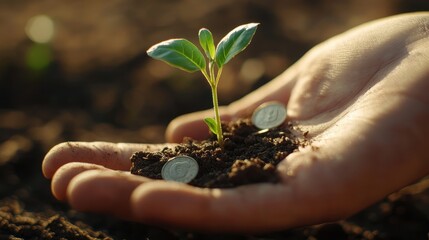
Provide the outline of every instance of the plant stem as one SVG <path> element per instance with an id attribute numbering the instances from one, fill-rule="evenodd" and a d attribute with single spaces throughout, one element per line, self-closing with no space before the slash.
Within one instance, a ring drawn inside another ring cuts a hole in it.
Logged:
<path id="1" fill-rule="evenodd" d="M 217 93 L 218 80 L 219 80 L 220 73 L 219 70 L 216 77 L 215 74 L 215 64 L 214 60 L 210 60 L 209 63 L 209 76 L 210 80 L 209 80 L 212 93 L 213 106 L 215 115 L 217 137 L 217 139 L 220 146 L 223 147 L 223 137 L 221 121 L 219 111 L 219 107 Z"/>
<path id="2" fill-rule="evenodd" d="M 213 107 L 215 115 L 216 128 L 216 132 L 218 143 L 219 144 L 222 149 L 223 147 L 223 135 L 221 121 L 219 111 L 219 107 L 217 93 L 217 88 L 220 76 L 222 71 L 222 67 L 218 69 L 216 77 L 215 75 L 215 71 L 214 69 L 215 65 L 214 60 L 210 60 L 209 62 L 208 69 L 208 74 L 205 69 L 201 70 L 202 73 L 208 82 L 211 88 L 212 95 Z"/>
<path id="3" fill-rule="evenodd" d="M 220 146 L 223 147 L 223 136 L 221 122 L 219 111 L 218 102 L 217 91 L 217 87 L 216 85 L 212 85 L 211 88 L 212 92 L 212 96 L 214 109 L 217 132 L 217 139 Z"/>
<path id="4" fill-rule="evenodd" d="M 209 81 L 211 81 L 210 78 L 207 73 L 206 70 L 201 70 L 201 71 L 203 75 L 206 79 L 208 82 L 211 87 L 212 85 L 212 83 Z"/>

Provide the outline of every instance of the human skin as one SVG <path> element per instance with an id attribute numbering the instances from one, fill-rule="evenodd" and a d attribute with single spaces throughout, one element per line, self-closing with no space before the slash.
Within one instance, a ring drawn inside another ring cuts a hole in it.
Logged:
<path id="1" fill-rule="evenodd" d="M 394 16 L 365 24 L 330 39 L 312 49 L 300 60 L 271 82 L 241 99 L 221 109 L 223 120 L 236 119 L 250 113 L 260 104 L 267 101 L 276 100 L 287 104 L 288 116 L 302 132 L 308 131 L 307 138 L 311 144 L 290 155 L 277 166 L 282 179 L 280 184 L 255 184 L 229 189 L 204 189 L 178 183 L 150 179 L 129 174 L 131 153 L 141 150 L 155 151 L 166 145 L 158 145 L 94 142 L 74 142 L 62 143 L 54 147 L 47 153 L 42 166 L 44 175 L 52 180 L 52 191 L 55 197 L 68 203 L 76 210 L 111 214 L 131 221 L 200 230 L 238 232 L 259 232 L 276 230 L 343 219 L 374 203 L 389 194 L 420 179 L 429 174 L 429 155 L 427 139 L 429 131 L 429 47 L 429 11 Z M 166 132 L 166 139 L 171 142 L 180 142 L 185 135 L 201 140 L 207 136 L 208 130 L 201 119 L 212 114 L 211 110 L 181 116 L 170 123 Z"/>

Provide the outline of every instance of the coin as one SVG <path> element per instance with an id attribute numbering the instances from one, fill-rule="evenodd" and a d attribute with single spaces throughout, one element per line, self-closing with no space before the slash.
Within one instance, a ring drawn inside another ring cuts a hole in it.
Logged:
<path id="1" fill-rule="evenodd" d="M 281 125 L 285 120 L 286 119 L 287 113 L 286 107 L 282 104 L 278 102 L 268 102 L 261 105 L 257 108 L 255 110 L 253 113 L 252 118 L 252 122 L 257 128 L 262 129 L 268 129 L 276 127 Z"/>
<path id="2" fill-rule="evenodd" d="M 170 159 L 166 162 L 162 168 L 161 173 L 163 179 L 169 181 L 173 181 L 185 183 L 189 183 L 191 181 L 197 176 L 199 169 L 198 164 L 196 160 L 190 157 L 186 156 L 177 156 Z"/>

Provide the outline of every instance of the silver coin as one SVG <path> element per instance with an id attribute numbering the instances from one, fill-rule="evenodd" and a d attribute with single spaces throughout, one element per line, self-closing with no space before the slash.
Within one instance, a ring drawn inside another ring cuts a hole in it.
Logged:
<path id="1" fill-rule="evenodd" d="M 185 183 L 189 183 L 191 181 L 197 176 L 199 169 L 198 164 L 196 160 L 190 157 L 186 156 L 176 156 L 167 161 L 162 168 L 161 173 L 163 179 L 169 181 L 173 181 Z"/>
<path id="2" fill-rule="evenodd" d="M 253 113 L 252 118 L 252 122 L 257 128 L 262 129 L 268 129 L 276 127 L 282 125 L 285 120 L 287 116 L 287 112 L 286 107 L 282 104 L 278 102 L 268 102 L 259 106 Z"/>

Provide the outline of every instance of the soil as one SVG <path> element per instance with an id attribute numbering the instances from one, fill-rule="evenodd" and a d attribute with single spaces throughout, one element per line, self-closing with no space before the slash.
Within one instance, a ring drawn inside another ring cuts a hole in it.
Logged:
<path id="1" fill-rule="evenodd" d="M 247 22 L 261 22 L 251 45 L 224 68 L 223 78 L 219 86 L 219 99 L 222 106 L 242 97 L 277 76 L 316 44 L 359 24 L 375 19 L 405 12 L 429 10 L 429 2 L 418 0 L 397 1 L 383 0 L 362 4 L 362 0 L 339 1 L 334 4 L 327 0 L 287 1 L 227 0 L 206 1 L 202 5 L 200 0 L 176 1 L 147 0 L 143 1 L 121 0 L 90 1 L 78 0 L 64 2 L 48 0 L 25 1 L 0 1 L 0 143 L 0 239 L 178 239 L 301 240 L 340 239 L 427 240 L 429 229 L 429 180 L 425 179 L 390 195 L 349 218 L 336 222 L 256 235 L 248 234 L 235 235 L 179 231 L 124 221 L 110 216 L 78 212 L 53 198 L 50 189 L 50 182 L 41 175 L 41 163 L 45 154 L 56 144 L 67 141 L 96 141 L 162 143 L 166 126 L 175 116 L 211 107 L 210 89 L 199 74 L 182 73 L 148 58 L 145 52 L 152 44 L 168 38 L 183 37 L 198 42 L 196 34 L 201 27 L 209 28 L 217 40 L 234 27 Z M 52 42 L 43 44 L 34 43 L 26 35 L 25 25 L 30 18 L 43 13 L 54 21 L 55 33 Z M 30 63 L 35 58 L 44 60 L 35 65 Z"/>
<path id="2" fill-rule="evenodd" d="M 224 143 L 223 148 L 220 147 L 215 135 L 212 135 L 211 139 L 201 142 L 190 139 L 185 139 L 185 142 L 173 148 L 164 148 L 162 151 L 154 153 L 141 151 L 134 154 L 131 158 L 132 165 L 131 169 L 131 173 L 155 179 L 162 179 L 161 173 L 162 166 L 170 159 L 176 156 L 183 155 L 191 157 L 195 159 L 199 166 L 199 170 L 198 174 L 189 184 L 194 186 L 210 188 L 229 188 L 247 184 L 266 182 L 276 183 L 280 181 L 280 178 L 276 171 L 277 164 L 287 156 L 298 148 L 300 141 L 292 133 L 288 127 L 279 127 L 267 130 L 260 130 L 253 125 L 250 119 L 241 119 L 236 121 L 223 124 L 223 129 Z"/>
<path id="3" fill-rule="evenodd" d="M 284 239 L 297 240 L 328 240 L 332 239 L 341 240 L 386 240 L 407 239 L 426 240 L 429 228 L 428 209 L 428 198 L 421 195 L 429 196 L 429 179 L 394 194 L 348 219 L 338 222 L 293 229 L 285 231 L 268 233 L 257 235 L 211 234 L 206 233 L 178 231 L 173 229 L 164 229 L 122 221 L 91 214 L 85 214 L 72 211 L 67 212 L 48 210 L 34 212 L 25 207 L 21 200 L 14 198 L 0 201 L 0 239 L 16 240 L 21 239 L 59 239 L 82 240 L 105 239 L 140 239 L 159 240 L 188 239 L 251 240 L 280 240 Z"/>

